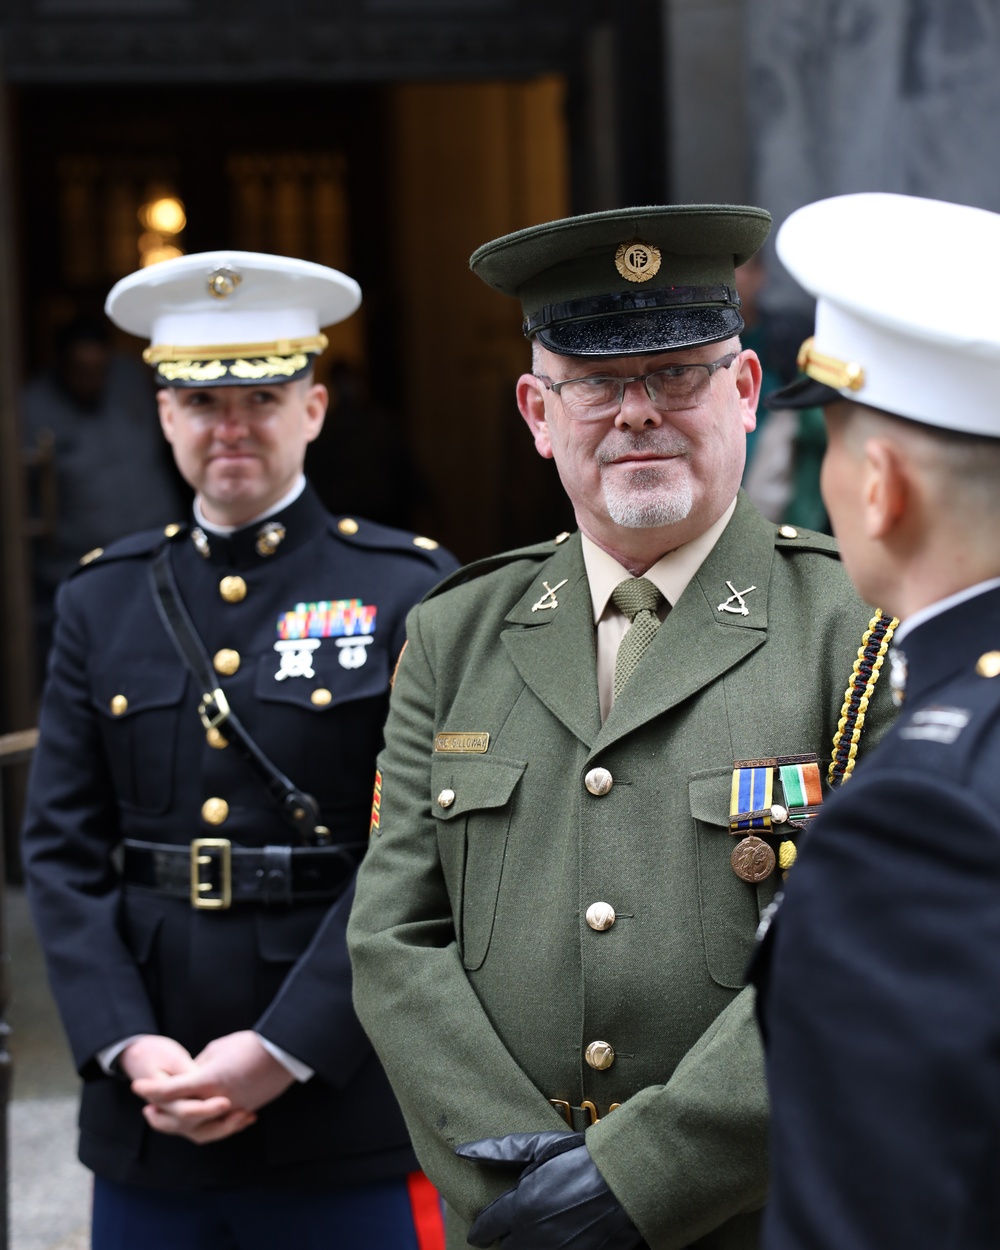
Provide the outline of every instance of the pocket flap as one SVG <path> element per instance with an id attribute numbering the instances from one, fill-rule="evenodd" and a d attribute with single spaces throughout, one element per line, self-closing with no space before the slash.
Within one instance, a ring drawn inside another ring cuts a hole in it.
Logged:
<path id="1" fill-rule="evenodd" d="M 471 758 L 450 756 L 431 760 L 431 809 L 434 816 L 442 820 L 449 820 L 472 811 L 503 807 L 508 803 L 527 765 L 527 761 L 499 758 Z M 449 790 L 453 796 L 446 805 L 442 803 L 442 796 Z"/>
<path id="2" fill-rule="evenodd" d="M 336 648 L 332 639 L 324 639 L 321 647 L 313 651 L 304 667 L 312 670 L 312 675 L 294 675 L 277 678 L 282 670 L 282 658 L 277 652 L 261 656 L 255 676 L 255 695 L 260 701 L 299 706 L 313 713 L 322 713 L 348 702 L 382 696 L 388 691 L 390 673 L 387 653 L 376 644 L 351 648 Z M 344 656 L 349 657 L 349 664 L 340 662 Z"/>
<path id="3" fill-rule="evenodd" d="M 179 664 L 174 666 L 154 665 L 128 668 L 120 667 L 95 670 L 92 674 L 91 696 L 95 708 L 111 720 L 122 720 L 142 711 L 177 705 L 184 696 L 188 674 Z"/>
<path id="4" fill-rule="evenodd" d="M 711 825 L 719 826 L 728 832 L 730 816 L 732 777 L 732 768 L 728 769 L 714 769 L 692 775 L 689 779 L 689 792 L 691 815 L 695 820 Z"/>

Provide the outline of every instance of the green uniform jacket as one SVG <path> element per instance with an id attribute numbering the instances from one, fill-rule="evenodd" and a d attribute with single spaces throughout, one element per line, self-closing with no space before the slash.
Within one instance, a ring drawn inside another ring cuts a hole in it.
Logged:
<path id="1" fill-rule="evenodd" d="M 515 1178 L 453 1156 L 455 1144 L 489 1136 L 567 1127 L 548 1099 L 594 1103 L 601 1118 L 585 1135 L 594 1161 L 652 1249 L 754 1247 L 767 1184 L 765 1084 L 752 996 L 743 979 L 760 914 L 780 883 L 780 872 L 754 887 L 734 875 L 728 821 L 734 760 L 817 751 L 824 775 L 845 689 L 871 610 L 855 597 L 830 538 L 807 532 L 785 538 L 741 496 L 734 518 L 663 624 L 603 726 L 599 714 L 592 607 L 579 536 L 509 554 L 459 572 L 411 613 L 380 762 L 373 835 L 360 875 L 350 930 L 357 1010 L 390 1076 L 423 1166 L 449 1203 L 448 1247 L 463 1247 L 470 1219 Z M 616 1058 L 606 1071 L 587 1066 L 584 1050 L 595 1039 L 611 1043 Z M 611 928 L 595 932 L 584 919 L 594 901 L 610 902 L 618 916 Z M 601 797 L 588 792 L 583 778 L 595 765 L 610 771 L 614 785 Z M 439 732 L 490 736 L 465 742 L 465 754 L 435 748 Z M 748 615 L 719 610 L 731 589 L 743 591 Z M 872 705 L 883 728 L 889 717 L 887 682 Z M 532 610 L 551 586 L 559 606 Z"/>

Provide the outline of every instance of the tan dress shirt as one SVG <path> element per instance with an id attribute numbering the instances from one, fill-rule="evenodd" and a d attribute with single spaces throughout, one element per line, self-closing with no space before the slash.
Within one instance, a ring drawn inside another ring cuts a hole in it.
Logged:
<path id="1" fill-rule="evenodd" d="M 633 575 L 586 536 L 582 535 L 583 556 L 590 586 L 596 630 L 597 656 L 597 676 L 602 721 L 606 719 L 613 702 L 613 679 L 618 647 L 629 625 L 627 618 L 612 602 L 611 595 L 616 586 Z M 661 620 L 667 615 L 668 607 L 674 605 L 722 534 L 733 514 L 736 504 L 735 498 L 722 516 L 701 536 L 663 555 L 643 576 L 655 584 L 667 601 L 660 614 Z"/>

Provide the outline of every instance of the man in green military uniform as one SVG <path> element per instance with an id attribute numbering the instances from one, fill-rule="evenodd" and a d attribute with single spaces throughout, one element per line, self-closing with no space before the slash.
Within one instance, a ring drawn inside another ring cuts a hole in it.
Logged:
<path id="1" fill-rule="evenodd" d="M 475 564 L 455 575 L 411 614 L 378 770 L 370 850 L 362 867 L 350 931 L 357 1008 L 395 1087 L 422 1163 L 449 1203 L 448 1246 L 503 1244 L 505 1250 L 754 1247 L 767 1184 L 765 1087 L 759 1041 L 744 973 L 757 923 L 818 804 L 842 705 L 837 770 L 849 767 L 884 651 L 886 626 L 853 594 L 828 537 L 767 523 L 739 493 L 747 432 L 753 428 L 761 374 L 755 353 L 743 350 L 733 270 L 764 242 L 770 219 L 762 209 L 685 206 L 607 212 L 524 230 L 479 248 L 471 267 L 492 286 L 521 298 L 534 367 L 517 382 L 518 405 L 542 456 L 554 458 L 580 532 Z M 866 645 L 845 703 L 844 688 L 864 634 Z"/>

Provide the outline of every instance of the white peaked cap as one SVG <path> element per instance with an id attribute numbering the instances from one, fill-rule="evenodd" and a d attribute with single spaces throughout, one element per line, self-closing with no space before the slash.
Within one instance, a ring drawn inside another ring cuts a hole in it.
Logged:
<path id="1" fill-rule="evenodd" d="M 778 255 L 790 274 L 817 299 L 815 335 L 803 345 L 798 364 L 811 378 L 837 390 L 845 398 L 936 427 L 1000 438 L 1000 215 L 968 206 L 889 193 L 860 193 L 818 201 L 795 211 L 780 228 L 776 242 Z"/>
<path id="2" fill-rule="evenodd" d="M 176 381 L 171 372 L 181 369 L 181 385 L 214 380 L 224 384 L 250 381 L 266 376 L 288 378 L 304 370 L 291 365 L 308 361 L 327 345 L 319 329 L 346 319 L 361 305 L 361 289 L 352 278 L 334 269 L 300 259 L 234 250 L 224 250 L 181 256 L 140 270 L 118 281 L 107 296 L 105 312 L 119 328 L 152 340 L 145 354 L 148 363 L 157 365 L 165 380 Z M 269 373 L 265 362 L 273 362 Z"/>

